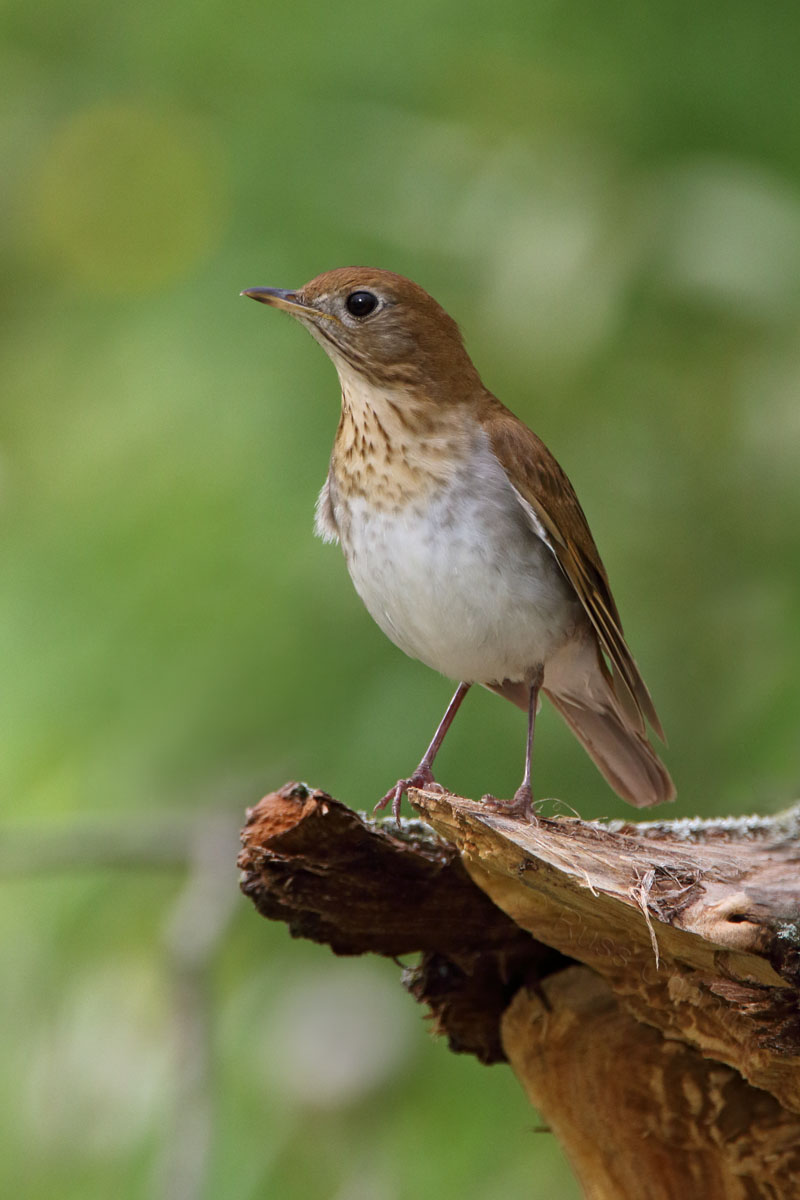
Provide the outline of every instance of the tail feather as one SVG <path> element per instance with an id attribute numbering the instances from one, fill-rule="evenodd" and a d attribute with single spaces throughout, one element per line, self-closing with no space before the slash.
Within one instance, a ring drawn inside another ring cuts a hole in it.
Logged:
<path id="1" fill-rule="evenodd" d="M 631 715 L 616 693 L 613 680 L 601 656 L 598 644 L 592 634 L 582 639 L 574 639 L 546 663 L 542 690 L 569 726 L 613 789 L 625 800 L 637 807 L 645 807 L 674 800 L 676 793 L 671 777 L 639 726 L 641 714 Z M 528 704 L 528 687 L 520 681 L 487 685 L 525 711 Z"/>
<path id="2" fill-rule="evenodd" d="M 617 710 L 615 698 L 603 709 L 590 708 L 545 689 L 545 693 L 587 751 L 611 786 L 621 797 L 637 807 L 644 807 L 675 800 L 675 787 L 667 770 L 644 735 L 628 725 L 623 714 Z"/>

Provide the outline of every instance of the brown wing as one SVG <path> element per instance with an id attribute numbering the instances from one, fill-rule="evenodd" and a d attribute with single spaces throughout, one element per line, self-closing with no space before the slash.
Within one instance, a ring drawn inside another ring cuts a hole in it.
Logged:
<path id="1" fill-rule="evenodd" d="M 663 741 L 664 735 L 651 698 L 623 636 L 622 626 L 605 570 L 581 506 L 567 476 L 541 440 L 495 398 L 491 396 L 491 404 L 482 421 L 494 451 L 518 494 L 535 530 L 548 544 L 578 596 L 597 634 L 600 644 L 610 663 L 614 691 L 636 726 L 644 733 L 644 717 Z"/>

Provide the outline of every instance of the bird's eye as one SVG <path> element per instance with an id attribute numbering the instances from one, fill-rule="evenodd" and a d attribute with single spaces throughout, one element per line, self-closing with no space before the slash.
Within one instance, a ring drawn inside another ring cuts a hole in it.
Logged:
<path id="1" fill-rule="evenodd" d="M 359 318 L 365 317 L 372 313 L 376 308 L 378 304 L 378 298 L 372 293 L 365 290 L 358 290 L 349 294 L 346 300 L 345 305 L 349 313 L 353 316 Z"/>

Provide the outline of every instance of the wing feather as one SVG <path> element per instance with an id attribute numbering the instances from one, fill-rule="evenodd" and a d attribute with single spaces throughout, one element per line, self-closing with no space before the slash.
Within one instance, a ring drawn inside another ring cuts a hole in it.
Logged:
<path id="1" fill-rule="evenodd" d="M 482 422 L 495 454 L 506 472 L 535 531 L 551 549 L 587 613 L 610 665 L 610 677 L 614 692 L 635 726 L 643 733 L 646 719 L 663 742 L 664 734 L 648 690 L 624 638 L 622 625 L 604 567 L 581 506 L 567 476 L 541 440 L 497 400 L 493 396 Z"/>

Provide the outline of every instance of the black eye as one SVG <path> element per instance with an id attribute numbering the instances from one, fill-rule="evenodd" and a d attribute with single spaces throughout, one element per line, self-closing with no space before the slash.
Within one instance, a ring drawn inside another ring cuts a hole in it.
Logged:
<path id="1" fill-rule="evenodd" d="M 358 290 L 349 294 L 345 302 L 348 312 L 355 317 L 361 318 L 367 316 L 375 310 L 378 304 L 378 298 L 372 293 L 365 290 Z"/>

